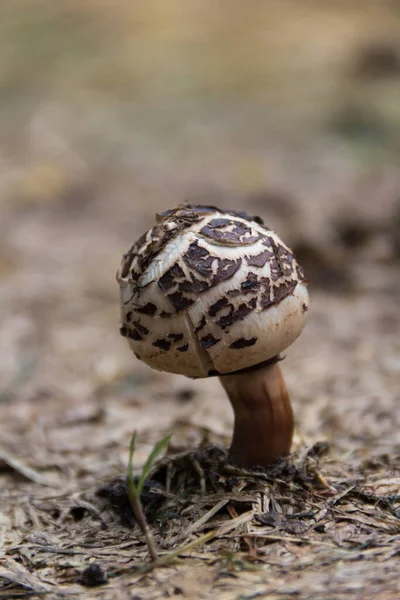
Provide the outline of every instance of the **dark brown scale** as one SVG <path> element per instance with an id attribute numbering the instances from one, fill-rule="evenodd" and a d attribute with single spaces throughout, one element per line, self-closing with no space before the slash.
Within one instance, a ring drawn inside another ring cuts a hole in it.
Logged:
<path id="1" fill-rule="evenodd" d="M 283 274 L 280 265 L 275 256 L 271 259 L 270 263 L 271 267 L 271 278 L 274 282 L 282 278 Z"/>
<path id="2" fill-rule="evenodd" d="M 270 249 L 272 248 L 273 240 L 273 238 L 269 236 L 267 236 L 263 239 L 262 244 L 263 245 Z"/>
<path id="3" fill-rule="evenodd" d="M 190 298 L 185 297 L 184 295 L 178 292 L 174 292 L 176 293 L 170 294 L 166 297 L 169 299 L 176 310 L 176 312 L 179 312 L 187 308 L 193 304 L 194 300 Z"/>
<path id="4" fill-rule="evenodd" d="M 205 277 L 210 277 L 213 273 L 212 269 L 212 265 L 215 259 L 206 249 L 198 245 L 198 241 L 191 243 L 187 251 L 183 256 L 183 258 L 190 268 L 192 268 Z"/>
<path id="5" fill-rule="evenodd" d="M 237 221 L 233 221 L 234 226 L 233 231 L 233 232 L 239 236 L 247 235 L 245 234 L 247 233 L 251 233 L 251 231 L 252 231 L 250 227 L 242 223 Z"/>
<path id="6" fill-rule="evenodd" d="M 194 333 L 196 333 L 200 331 L 201 329 L 205 327 L 206 323 L 206 319 L 204 315 L 203 316 L 197 327 L 194 329 Z"/>
<path id="7" fill-rule="evenodd" d="M 134 321 L 133 324 L 140 334 L 145 336 L 146 335 L 149 333 L 149 330 L 139 322 L 138 321 Z"/>
<path id="8" fill-rule="evenodd" d="M 140 272 L 138 272 L 133 269 L 129 272 L 129 277 L 132 282 L 136 283 L 140 277 Z"/>
<path id="9" fill-rule="evenodd" d="M 137 313 L 152 316 L 156 313 L 157 309 L 156 305 L 150 302 L 146 303 L 143 307 L 136 308 L 133 310 Z"/>
<path id="10" fill-rule="evenodd" d="M 273 240 L 271 240 L 274 254 L 270 261 L 271 265 L 271 277 L 275 282 L 282 277 L 287 277 L 293 274 L 294 267 L 294 259 L 293 255 L 286 250 L 283 246 L 279 245 Z M 288 265 L 284 263 L 290 263 Z"/>
<path id="11" fill-rule="evenodd" d="M 208 349 L 216 344 L 221 340 L 216 338 L 211 334 L 207 334 L 209 335 L 205 336 L 199 340 L 201 345 L 204 349 Z"/>
<path id="12" fill-rule="evenodd" d="M 282 246 L 278 246 L 277 260 L 279 261 L 280 267 L 283 273 L 286 277 L 293 274 L 294 268 L 294 255 L 289 252 Z"/>
<path id="13" fill-rule="evenodd" d="M 180 283 L 178 287 L 179 291 L 185 292 L 202 293 L 210 288 L 210 283 L 206 281 L 195 278 L 191 281 L 186 280 Z"/>
<path id="14" fill-rule="evenodd" d="M 165 272 L 163 276 L 159 279 L 158 284 L 162 291 L 166 293 L 171 289 L 177 284 L 177 279 L 181 279 L 185 277 L 185 275 L 181 267 L 176 263 L 169 269 L 169 270 Z"/>
<path id="15" fill-rule="evenodd" d="M 232 304 L 228 304 L 226 308 L 229 308 L 229 313 L 219 318 L 216 322 L 217 325 L 223 329 L 224 329 L 233 323 L 232 315 L 234 314 L 234 307 Z"/>
<path id="16" fill-rule="evenodd" d="M 261 217 L 257 216 L 251 216 L 247 214 L 249 213 L 238 211 L 234 211 L 228 210 L 230 211 L 226 211 L 233 216 L 239 217 L 250 222 L 255 222 L 260 225 L 263 226 L 266 231 L 270 231 L 265 225 Z"/>
<path id="17" fill-rule="evenodd" d="M 259 235 L 255 236 L 243 236 L 241 239 L 241 244 L 253 244 L 259 241 L 259 240 L 261 236 Z"/>
<path id="18" fill-rule="evenodd" d="M 293 293 L 294 288 L 298 285 L 296 281 L 288 281 L 290 282 L 285 282 L 279 285 L 278 287 L 274 288 L 274 304 L 277 304 L 284 299 L 284 298 Z"/>
<path id="19" fill-rule="evenodd" d="M 253 337 L 249 339 L 241 338 L 240 338 L 234 342 L 228 347 L 231 349 L 241 349 L 246 347 L 253 346 L 257 341 L 257 337 Z"/>
<path id="20" fill-rule="evenodd" d="M 180 352 L 186 352 L 188 350 L 189 346 L 190 345 L 187 344 L 177 347 L 177 350 Z"/>
<path id="21" fill-rule="evenodd" d="M 232 222 L 230 219 L 222 218 L 217 218 L 209 221 L 208 226 L 208 227 L 215 228 L 219 228 L 228 226 L 232 224 Z"/>
<path id="22" fill-rule="evenodd" d="M 232 315 L 233 322 L 240 321 L 242 320 L 249 314 L 254 310 L 254 306 L 249 305 L 245 304 L 240 304 L 236 311 L 235 310 L 233 314 Z"/>
<path id="23" fill-rule="evenodd" d="M 184 336 L 183 334 L 178 334 L 172 333 L 168 335 L 168 339 L 169 338 L 174 341 L 178 341 L 182 340 Z"/>
<path id="24" fill-rule="evenodd" d="M 249 235 L 246 237 L 247 234 L 251 234 L 251 228 L 248 226 L 238 221 L 225 219 L 213 219 L 199 231 L 201 234 L 220 243 L 235 244 L 239 245 L 244 244 L 250 244 L 260 239 L 260 235 L 254 236 Z"/>
<path id="25" fill-rule="evenodd" d="M 222 309 L 228 305 L 228 301 L 226 297 L 224 297 L 219 300 L 210 306 L 208 312 L 209 316 L 213 317 Z"/>
<path id="26" fill-rule="evenodd" d="M 269 278 L 265 277 L 261 279 L 263 293 L 261 294 L 260 301 L 261 308 L 266 308 L 272 305 L 274 301 L 270 299 L 271 297 L 271 281 Z"/>
<path id="27" fill-rule="evenodd" d="M 257 298 L 255 297 L 251 299 L 248 303 L 249 307 L 253 310 L 256 308 L 257 304 Z"/>
<path id="28" fill-rule="evenodd" d="M 241 259 L 236 260 L 222 259 L 213 256 L 196 241 L 196 242 L 191 243 L 187 251 L 183 256 L 185 261 L 189 267 L 195 270 L 204 277 L 211 279 L 211 283 L 208 283 L 207 289 L 218 284 L 234 275 L 240 267 L 241 263 Z M 215 260 L 217 263 L 217 270 L 214 276 L 212 267 Z"/>
<path id="29" fill-rule="evenodd" d="M 264 293 L 266 293 L 270 294 L 271 288 L 271 279 L 268 277 L 262 277 L 264 278 L 260 278 L 260 283 L 262 287 Z"/>
<path id="30" fill-rule="evenodd" d="M 131 330 L 128 330 L 127 335 L 127 337 L 136 341 L 142 341 L 143 339 L 142 335 L 135 329 Z"/>
<path id="31" fill-rule="evenodd" d="M 247 277 L 245 281 L 241 283 L 241 285 L 240 289 L 242 294 L 256 293 L 259 291 L 260 287 L 260 283 L 256 274 L 251 272 L 247 274 Z"/>
<path id="32" fill-rule="evenodd" d="M 269 308 L 270 306 L 278 304 L 286 297 L 293 293 L 294 288 L 296 287 L 297 283 L 296 281 L 291 281 L 287 282 L 283 282 L 278 286 L 272 286 L 273 300 L 270 299 L 270 291 L 269 291 L 261 296 L 260 303 L 263 309 Z"/>
<path id="33" fill-rule="evenodd" d="M 262 309 L 264 309 L 268 308 L 272 305 L 274 304 L 274 300 L 271 301 L 269 292 L 265 292 L 267 293 L 262 294 L 260 300 L 260 304 Z"/>
<path id="34" fill-rule="evenodd" d="M 274 257 L 273 252 L 269 250 L 266 250 L 261 252 L 257 255 L 246 256 L 245 258 L 248 265 L 251 266 L 261 267 L 266 266 L 264 265 Z"/>
<path id="35" fill-rule="evenodd" d="M 164 339 L 159 339 L 155 341 L 152 345 L 161 349 L 165 351 L 167 351 L 170 349 L 171 345 L 171 341 Z"/>
<path id="36" fill-rule="evenodd" d="M 239 269 L 243 260 L 237 259 L 236 261 L 228 259 L 218 259 L 217 271 L 212 280 L 212 287 L 232 277 Z"/>
<path id="37" fill-rule="evenodd" d="M 255 298 L 250 301 L 249 305 L 242 302 L 236 310 L 232 310 L 228 315 L 222 317 L 216 321 L 217 325 L 224 329 L 237 321 L 241 321 L 253 311 L 256 307 L 256 300 Z"/>
<path id="38" fill-rule="evenodd" d="M 230 231 L 222 231 L 218 229 L 214 229 L 208 226 L 204 226 L 200 231 L 200 235 L 201 234 L 213 240 L 223 243 L 223 242 L 236 244 L 240 244 L 240 237 L 236 234 Z"/>
<path id="39" fill-rule="evenodd" d="M 129 249 L 129 251 L 124 254 L 122 258 L 121 264 L 120 266 L 119 275 L 121 278 L 125 278 L 129 274 L 129 270 L 133 260 L 136 255 L 137 257 L 136 251 L 137 247 L 138 247 L 136 243 Z"/>

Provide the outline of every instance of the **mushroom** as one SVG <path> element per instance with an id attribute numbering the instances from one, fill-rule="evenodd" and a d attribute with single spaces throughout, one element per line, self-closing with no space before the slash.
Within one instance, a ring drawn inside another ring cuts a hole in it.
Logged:
<path id="1" fill-rule="evenodd" d="M 157 215 L 157 224 L 137 240 L 123 258 L 117 275 L 121 296 L 121 335 L 126 337 L 137 358 L 158 370 L 180 374 L 195 378 L 218 375 L 232 405 L 235 419 L 233 438 L 228 457 L 231 462 L 242 467 L 266 466 L 290 452 L 294 425 L 290 400 L 280 368 L 280 353 L 290 346 L 300 334 L 306 322 L 308 307 L 307 283 L 303 271 L 290 250 L 259 217 L 252 217 L 243 212 L 229 211 L 210 206 L 192 206 L 187 204 Z"/>

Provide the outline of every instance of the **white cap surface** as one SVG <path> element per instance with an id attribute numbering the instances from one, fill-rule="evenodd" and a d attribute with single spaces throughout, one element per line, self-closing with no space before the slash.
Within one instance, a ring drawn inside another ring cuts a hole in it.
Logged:
<path id="1" fill-rule="evenodd" d="M 217 373 L 224 374 L 250 367 L 274 357 L 291 345 L 300 334 L 306 322 L 309 301 L 306 282 L 302 271 L 291 251 L 274 232 L 266 227 L 260 219 L 232 211 L 224 211 L 214 207 L 185 205 L 159 215 L 159 222 L 136 242 L 124 256 L 117 277 L 121 291 L 121 334 L 126 337 L 136 356 L 155 369 L 196 377 L 204 377 Z"/>

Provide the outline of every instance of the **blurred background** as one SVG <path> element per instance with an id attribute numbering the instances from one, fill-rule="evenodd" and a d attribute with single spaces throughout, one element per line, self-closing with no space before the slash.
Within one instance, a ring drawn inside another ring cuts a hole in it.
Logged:
<path id="1" fill-rule="evenodd" d="M 298 420 L 297 444 L 329 438 L 338 452 L 360 460 L 370 453 L 392 453 L 399 439 L 400 316 L 400 2 L 396 0 L 236 0 L 118 0 L 3 0 L 0 5 L 0 316 L 0 417 L 1 439 L 9 450 L 24 454 L 37 465 L 56 464 L 78 476 L 84 466 L 100 473 L 125 460 L 130 432 L 137 427 L 145 452 L 163 430 L 174 430 L 175 444 L 228 443 L 233 417 L 216 380 L 197 382 L 153 372 L 136 361 L 118 332 L 119 310 L 115 274 L 122 253 L 152 222 L 156 212 L 186 201 L 243 209 L 263 217 L 297 253 L 309 279 L 312 302 L 309 325 L 283 364 Z"/>

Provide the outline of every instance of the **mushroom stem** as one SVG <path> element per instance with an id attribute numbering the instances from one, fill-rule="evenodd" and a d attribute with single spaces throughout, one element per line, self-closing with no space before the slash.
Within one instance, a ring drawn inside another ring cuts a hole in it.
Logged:
<path id="1" fill-rule="evenodd" d="M 233 438 L 228 457 L 229 461 L 241 467 L 265 466 L 269 465 L 281 457 L 290 453 L 294 427 L 293 414 L 290 400 L 279 364 L 274 363 L 249 372 L 240 373 L 219 377 L 221 382 L 229 398 L 233 408 L 235 418 Z"/>

